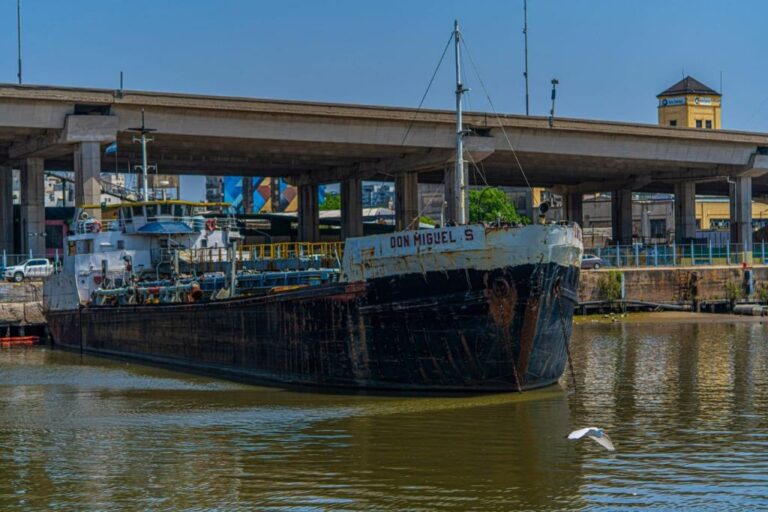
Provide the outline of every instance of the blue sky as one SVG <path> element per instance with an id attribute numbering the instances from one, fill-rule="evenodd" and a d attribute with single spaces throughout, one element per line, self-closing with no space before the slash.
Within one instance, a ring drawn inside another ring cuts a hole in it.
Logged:
<path id="1" fill-rule="evenodd" d="M 451 30 L 454 17 L 460 19 L 468 46 L 499 112 L 524 113 L 523 76 L 522 0 L 357 0 L 207 1 L 129 0 L 22 0 L 24 71 L 25 83 L 116 88 L 120 69 L 126 72 L 126 88 L 133 89 L 388 105 L 416 106 Z M 656 94 L 682 77 L 682 70 L 718 90 L 722 72 L 724 93 L 723 128 L 768 132 L 768 68 L 762 63 L 768 37 L 762 23 L 768 18 L 768 1 L 602 0 L 529 0 L 531 113 L 547 114 L 551 77 L 560 79 L 557 112 L 560 116 L 656 123 Z M 0 0 L 0 82 L 16 82 L 15 0 Z M 452 109 L 452 61 L 445 64 L 425 105 Z M 473 71 L 466 69 L 472 109 L 489 109 Z"/>

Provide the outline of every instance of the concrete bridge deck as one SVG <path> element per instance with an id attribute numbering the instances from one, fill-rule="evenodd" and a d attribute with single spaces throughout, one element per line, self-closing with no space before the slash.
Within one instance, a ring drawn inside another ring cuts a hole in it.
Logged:
<path id="1" fill-rule="evenodd" d="M 0 162 L 35 157 L 45 158 L 58 168 L 73 168 L 74 145 L 85 140 L 105 143 L 118 139 L 121 156 L 138 162 L 138 145 L 132 143 L 129 128 L 139 126 L 141 109 L 145 109 L 148 125 L 158 130 L 152 148 L 152 158 L 165 173 L 291 176 L 325 182 L 354 174 L 373 179 L 389 179 L 399 171 L 441 171 L 453 154 L 455 117 L 452 111 L 339 104 L 147 92 L 0 84 Z M 477 152 L 490 183 L 502 185 L 526 185 L 502 130 L 503 126 L 532 184 L 539 186 L 574 185 L 594 191 L 611 190 L 632 179 L 636 189 L 669 189 L 675 180 L 706 180 L 701 191 L 728 192 L 725 176 L 735 176 L 746 168 L 758 147 L 768 147 L 768 134 L 674 128 L 639 124 L 556 118 L 551 127 L 547 118 L 472 112 L 465 114 L 466 125 L 476 131 L 468 150 Z M 434 172 L 419 179 L 440 182 L 443 175 Z M 762 184 L 754 184 L 763 193 Z"/>
<path id="2" fill-rule="evenodd" d="M 132 91 L 0 84 L 0 190 L 0 246 L 9 244 L 2 234 L 8 221 L 9 168 L 22 169 L 23 223 L 27 232 L 38 232 L 42 217 L 42 178 L 45 168 L 75 170 L 77 204 L 96 204 L 100 195 L 101 148 L 117 139 L 123 161 L 139 162 L 140 157 L 130 129 L 139 126 L 142 108 L 146 113 L 147 125 L 156 129 L 149 159 L 164 173 L 278 176 L 289 178 L 300 187 L 300 236 L 308 241 L 317 237 L 317 208 L 314 189 L 319 183 L 342 182 L 344 235 L 360 234 L 360 184 L 363 179 L 396 180 L 398 224 L 406 227 L 418 213 L 416 187 L 419 182 L 443 183 L 445 169 L 452 167 L 455 121 L 451 111 L 273 100 Z M 482 172 L 470 171 L 470 182 L 520 186 L 527 184 L 516 163 L 519 158 L 531 185 L 549 187 L 566 197 L 568 217 L 580 221 L 582 193 L 614 191 L 614 238 L 626 242 L 631 236 L 631 191 L 673 191 L 680 198 L 675 233 L 681 240 L 695 233 L 693 209 L 696 193 L 729 194 L 733 197 L 733 242 L 740 242 L 751 228 L 749 201 L 755 195 L 768 194 L 768 134 L 661 127 L 652 125 L 557 118 L 550 124 L 548 118 L 473 112 L 466 114 L 468 159 L 481 167 Z M 40 244 L 31 237 L 25 243 Z"/>

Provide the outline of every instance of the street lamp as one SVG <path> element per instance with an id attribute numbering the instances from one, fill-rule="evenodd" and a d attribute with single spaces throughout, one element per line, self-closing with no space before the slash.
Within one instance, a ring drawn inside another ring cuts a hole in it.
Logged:
<path id="1" fill-rule="evenodd" d="M 552 87 L 551 96 L 551 107 L 549 119 L 549 126 L 552 127 L 555 113 L 556 88 L 559 83 L 559 81 L 556 77 L 551 80 Z"/>

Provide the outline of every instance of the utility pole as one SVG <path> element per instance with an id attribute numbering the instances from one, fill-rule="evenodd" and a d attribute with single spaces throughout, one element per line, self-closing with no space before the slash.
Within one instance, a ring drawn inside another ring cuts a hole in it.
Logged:
<path id="1" fill-rule="evenodd" d="M 21 23 L 20 4 L 20 0 L 17 0 L 17 45 L 18 67 L 17 74 L 19 86 L 22 84 L 22 65 L 21 42 Z"/>
<path id="2" fill-rule="evenodd" d="M 524 44 L 525 62 L 525 69 L 524 73 L 525 83 L 525 106 L 526 116 L 530 115 L 529 114 L 529 87 L 528 64 L 528 38 L 527 15 L 527 0 L 524 0 L 524 26 L 523 30 L 524 38 L 525 46 Z"/>

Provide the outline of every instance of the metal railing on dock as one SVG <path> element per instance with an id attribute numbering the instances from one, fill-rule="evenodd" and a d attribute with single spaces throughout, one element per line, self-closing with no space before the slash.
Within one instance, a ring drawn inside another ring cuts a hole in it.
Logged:
<path id="1" fill-rule="evenodd" d="M 45 254 L 35 254 L 31 251 L 27 253 L 14 254 L 3 251 L 0 254 L 0 269 L 3 269 L 7 267 L 18 265 L 27 260 L 34 259 L 47 259 L 51 260 L 55 263 L 58 263 L 60 259 L 60 252 L 58 249 L 54 251 L 54 256 L 52 257 Z"/>
<path id="2" fill-rule="evenodd" d="M 716 245 L 711 243 L 705 244 L 641 244 L 609 246 L 605 247 L 585 248 L 584 253 L 594 255 L 602 260 L 601 267 L 650 267 L 673 266 L 700 266 L 758 264 L 768 264 L 768 242 L 759 242 L 754 244 L 751 252 L 745 252 L 743 244 L 730 244 Z"/>

